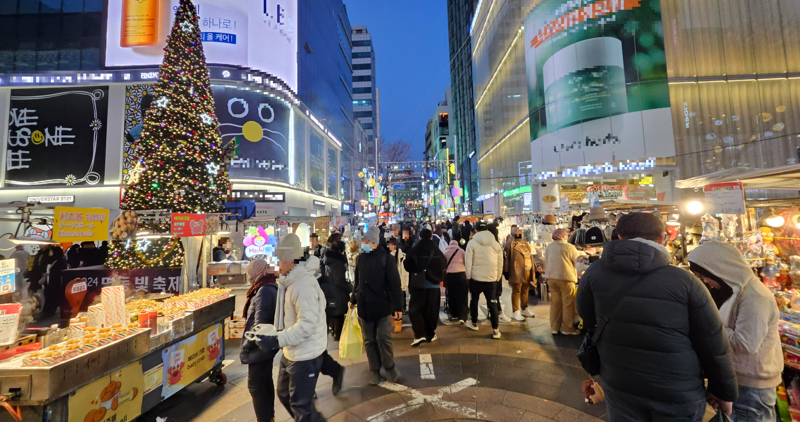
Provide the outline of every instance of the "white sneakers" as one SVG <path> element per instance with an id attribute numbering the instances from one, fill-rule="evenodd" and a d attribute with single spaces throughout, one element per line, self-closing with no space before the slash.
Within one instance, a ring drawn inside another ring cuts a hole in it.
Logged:
<path id="1" fill-rule="evenodd" d="M 505 323 L 509 323 L 512 322 L 512 319 L 504 314 L 501 310 L 498 318 L 499 322 Z"/>
<path id="2" fill-rule="evenodd" d="M 521 315 L 525 317 L 535 317 L 535 314 L 529 309 L 525 309 L 525 310 L 521 312 Z"/>
<path id="3" fill-rule="evenodd" d="M 525 319 L 525 318 L 518 309 L 513 315 L 514 315 L 514 319 L 518 321 L 524 321 Z"/>
<path id="4" fill-rule="evenodd" d="M 465 326 L 470 329 L 474 331 L 478 331 L 479 329 L 479 327 L 470 320 L 465 323 Z"/>
<path id="5" fill-rule="evenodd" d="M 501 334 L 499 330 L 493 330 L 492 337 L 494 339 L 499 339 L 501 338 Z"/>
<path id="6" fill-rule="evenodd" d="M 416 347 L 428 340 L 425 338 L 415 338 L 411 344 L 412 347 Z"/>

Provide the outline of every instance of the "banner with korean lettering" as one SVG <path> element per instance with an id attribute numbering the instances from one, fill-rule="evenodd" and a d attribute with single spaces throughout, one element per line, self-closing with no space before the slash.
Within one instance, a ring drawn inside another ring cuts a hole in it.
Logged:
<path id="1" fill-rule="evenodd" d="M 172 213 L 172 218 L 171 231 L 174 236 L 178 237 L 201 236 L 205 236 L 206 220 L 206 214 L 177 213 Z"/>
<path id="2" fill-rule="evenodd" d="M 216 324 L 199 333 L 180 342 L 163 349 L 162 351 L 163 371 L 162 400 L 168 398 L 198 379 L 222 361 L 221 345 L 222 333 L 222 324 Z"/>
<path id="3" fill-rule="evenodd" d="M 108 422 L 131 422 L 141 414 L 144 385 L 144 379 L 141 360 L 130 364 L 87 385 L 80 388 L 74 393 L 69 396 L 68 415 L 68 422 L 83 422 L 87 421 Z"/>
<path id="4" fill-rule="evenodd" d="M 131 290 L 144 293 L 162 293 L 179 294 L 182 281 L 180 268 L 129 269 L 131 270 L 121 269 L 116 270 L 110 269 L 92 269 L 77 268 L 62 271 L 62 285 L 68 288 L 82 282 L 86 282 L 86 294 L 79 304 L 81 311 L 87 311 L 89 305 L 93 303 L 95 297 L 100 295 L 102 287 L 120 284 Z M 72 306 L 72 303 L 65 303 L 61 306 Z"/>
<path id="5" fill-rule="evenodd" d="M 108 87 L 69 87 L 71 88 L 15 89 L 11 91 L 6 151 L 5 186 L 53 186 L 94 185 L 102 184 L 105 172 L 109 93 Z"/>
<path id="6" fill-rule="evenodd" d="M 71 242 L 94 241 L 101 241 L 108 240 L 109 228 L 109 210 L 96 208 L 55 207 L 53 240 L 62 243 Z"/>

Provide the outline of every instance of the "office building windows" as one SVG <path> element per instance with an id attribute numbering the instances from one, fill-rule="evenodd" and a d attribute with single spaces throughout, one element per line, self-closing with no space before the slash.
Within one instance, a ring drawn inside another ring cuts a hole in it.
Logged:
<path id="1" fill-rule="evenodd" d="M 354 42 L 352 43 L 354 47 L 365 46 L 371 46 L 371 40 L 360 40 L 356 41 L 352 41 Z"/>
<path id="2" fill-rule="evenodd" d="M 354 100 L 353 103 L 354 106 L 365 106 L 372 105 L 372 101 L 370 100 Z"/>
<path id="3" fill-rule="evenodd" d="M 372 54 L 371 52 L 357 52 L 353 53 L 353 59 L 360 58 L 371 58 Z"/>
<path id="4" fill-rule="evenodd" d="M 361 94 L 370 93 L 372 92 L 372 88 L 368 88 L 370 87 L 366 88 L 353 88 L 353 93 L 356 94 Z"/>
<path id="5" fill-rule="evenodd" d="M 370 70 L 371 68 L 371 64 L 367 63 L 368 64 L 354 64 L 353 67 L 354 70 Z"/>
<path id="6" fill-rule="evenodd" d="M 354 76 L 353 78 L 353 82 L 367 82 L 371 81 L 372 78 L 371 75 L 367 75 L 363 76 Z"/>

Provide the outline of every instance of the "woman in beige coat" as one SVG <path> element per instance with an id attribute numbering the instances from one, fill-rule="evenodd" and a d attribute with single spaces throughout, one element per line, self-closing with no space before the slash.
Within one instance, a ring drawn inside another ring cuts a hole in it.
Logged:
<path id="1" fill-rule="evenodd" d="M 532 252 L 529 244 L 522 239 L 522 232 L 512 229 L 513 241 L 507 245 L 504 272 L 512 289 L 512 305 L 513 317 L 518 321 L 524 321 L 526 317 L 534 317 L 534 314 L 528 310 L 529 290 L 530 292 L 531 283 L 535 281 L 534 275 L 535 267 L 533 263 Z"/>
<path id="2" fill-rule="evenodd" d="M 576 268 L 576 261 L 583 254 L 576 249 L 574 245 L 567 243 L 569 232 L 565 229 L 556 229 L 552 235 L 554 242 L 547 246 L 545 253 L 545 276 L 551 297 L 550 320 L 552 334 L 556 336 L 560 332 L 564 335 L 579 335 L 581 331 L 575 330 L 573 325 L 576 313 L 576 284 L 578 280 Z"/>

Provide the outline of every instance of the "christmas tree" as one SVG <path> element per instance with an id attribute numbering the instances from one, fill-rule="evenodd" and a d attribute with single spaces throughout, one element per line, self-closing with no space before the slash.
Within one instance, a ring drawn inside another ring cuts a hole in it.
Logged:
<path id="1" fill-rule="evenodd" d="M 221 212 L 230 190 L 230 182 L 227 175 L 218 120 L 214 112 L 214 103 L 210 86 L 209 70 L 206 64 L 196 10 L 191 0 L 181 0 L 168 38 L 152 105 L 146 115 L 140 140 L 133 145 L 137 158 L 120 207 L 123 210 L 167 210 L 190 213 L 210 213 Z M 178 239 L 146 239 L 129 242 L 113 242 L 107 263 L 110 268 L 149 268 L 182 265 L 183 249 Z M 161 234 L 169 231 L 169 222 L 162 220 L 139 221 L 139 229 Z"/>

